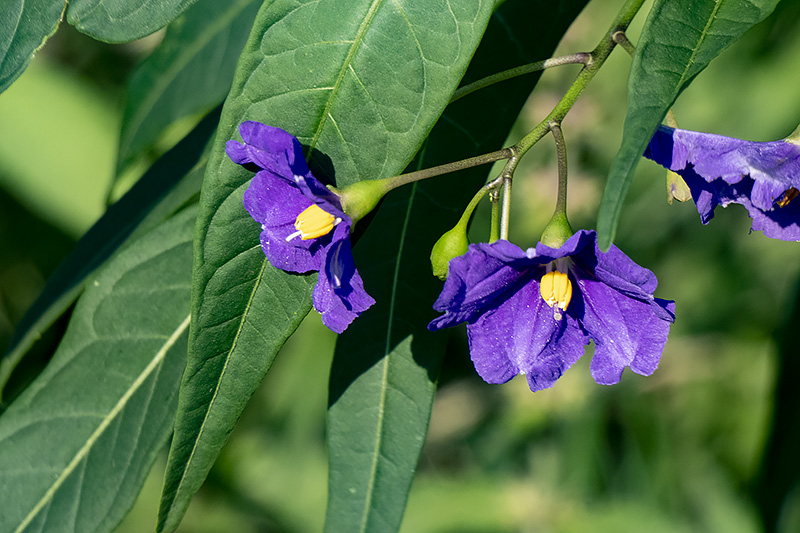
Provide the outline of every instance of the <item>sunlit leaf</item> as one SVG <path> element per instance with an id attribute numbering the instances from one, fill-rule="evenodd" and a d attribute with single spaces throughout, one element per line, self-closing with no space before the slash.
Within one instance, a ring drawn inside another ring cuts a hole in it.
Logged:
<path id="1" fill-rule="evenodd" d="M 29 64 L 34 54 L 57 29 L 61 16 L 66 4 L 64 0 L 4 0 L 0 13 L 0 93 L 13 83 L 22 73 Z"/>
<path id="2" fill-rule="evenodd" d="M 260 2 L 256 0 L 241 0 L 226 2 L 215 0 L 199 0 L 193 7 L 174 21 L 168 28 L 164 39 L 154 51 L 134 72 L 128 84 L 128 92 L 122 126 L 117 166 L 117 173 L 121 172 L 128 163 L 143 151 L 153 146 L 167 127 L 182 118 L 205 112 L 222 102 L 230 88 L 236 62 L 245 42 Z"/>
<path id="3" fill-rule="evenodd" d="M 148 35 L 165 26 L 195 2 L 197 0 L 70 0 L 66 14 L 67 21 L 81 32 L 101 41 L 116 43 L 132 41 Z"/>
<path id="4" fill-rule="evenodd" d="M 598 216 L 597 226 L 599 243 L 602 248 L 607 249 L 614 239 L 624 200 L 633 177 L 636 166 L 657 127 L 682 90 L 717 56 L 754 25 L 771 13 L 779 0 L 720 0 L 715 2 L 692 0 L 656 0 L 640 37 L 629 79 L 628 108 L 621 147 L 611 166 Z"/>
<path id="5" fill-rule="evenodd" d="M 447 336 L 446 332 L 429 333 L 425 326 L 435 315 L 431 306 L 442 285 L 432 274 L 428 255 L 437 238 L 454 224 L 471 196 L 486 181 L 488 168 L 484 167 L 429 180 L 390 194 L 379 210 L 374 221 L 356 248 L 356 258 L 367 286 L 378 303 L 355 322 L 338 340 L 331 376 L 327 438 L 330 458 L 326 531 L 398 531 L 416 466 L 426 434 Z M 448 108 L 434 129 L 417 166 L 426 167 L 476 155 L 500 148 L 525 100 L 538 79 L 536 74 L 476 93 Z M 507 0 L 495 14 L 465 79 L 469 81 L 548 56 L 586 1 L 553 3 L 545 0 Z M 530 21 L 540 20 L 538 27 Z"/>
<path id="6" fill-rule="evenodd" d="M 1 531 L 109 531 L 119 522 L 134 501 L 157 454 L 169 437 L 176 405 L 178 385 L 185 361 L 190 299 L 191 243 L 196 210 L 190 207 L 158 227 L 118 254 L 94 277 L 76 307 L 66 335 L 48 367 L 0 418 L 0 499 L 3 503 L 0 524 Z"/>
<path id="7" fill-rule="evenodd" d="M 199 488 L 246 402 L 268 370 L 276 352 L 310 308 L 310 292 L 316 277 L 291 275 L 273 269 L 265 260 L 258 241 L 259 227 L 242 208 L 242 194 L 252 174 L 229 161 L 223 152 L 224 141 L 238 137 L 237 125 L 248 118 L 278 126 L 297 136 L 308 148 L 311 167 L 322 178 L 333 178 L 340 185 L 399 173 L 409 162 L 446 104 L 464 71 L 488 20 L 493 2 L 416 0 L 400 4 L 378 0 L 326 0 L 302 2 L 280 0 L 263 6 L 239 63 L 203 187 L 193 286 L 193 318 L 189 360 L 182 391 L 160 515 L 161 529 L 171 531 L 177 526 L 194 492 Z"/>

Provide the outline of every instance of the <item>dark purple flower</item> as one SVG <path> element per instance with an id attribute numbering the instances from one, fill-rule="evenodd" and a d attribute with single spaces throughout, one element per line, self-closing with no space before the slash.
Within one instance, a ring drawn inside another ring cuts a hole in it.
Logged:
<path id="1" fill-rule="evenodd" d="M 324 186 L 310 172 L 297 139 L 283 130 L 252 121 L 240 124 L 240 133 L 244 142 L 228 141 L 225 151 L 233 161 L 241 165 L 254 165 L 259 169 L 244 195 L 244 206 L 250 214 L 263 227 L 260 239 L 264 253 L 272 265 L 283 270 L 301 273 L 319 271 L 319 277 L 313 295 L 314 308 L 321 314 L 324 325 L 340 334 L 361 313 L 376 302 L 367 294 L 353 260 L 350 241 L 351 220 L 343 211 L 339 197 Z"/>
<path id="2" fill-rule="evenodd" d="M 753 142 L 722 136 L 660 126 L 650 142 L 644 156 L 681 175 L 691 191 L 703 224 L 712 219 L 715 206 L 736 203 L 744 205 L 753 221 L 751 230 L 762 230 L 767 237 L 792 241 L 800 240 L 800 201 L 792 201 L 800 189 L 800 145 L 788 140 L 769 142 Z"/>
<path id="3" fill-rule="evenodd" d="M 597 247 L 595 231 L 580 230 L 556 250 L 540 243 L 526 251 L 505 240 L 471 245 L 466 254 L 450 261 L 448 279 L 433 308 L 446 313 L 429 323 L 429 329 L 435 330 L 466 321 L 472 360 L 478 373 L 488 383 L 503 383 L 518 374 L 525 374 L 532 391 L 550 388 L 562 374 L 583 355 L 585 345 L 592 339 L 596 346 L 591 365 L 592 376 L 599 384 L 613 384 L 619 381 L 626 365 L 641 375 L 650 375 L 657 367 L 674 315 L 674 302 L 653 298 L 657 280 L 652 272 L 639 266 L 614 246 L 604 253 Z"/>

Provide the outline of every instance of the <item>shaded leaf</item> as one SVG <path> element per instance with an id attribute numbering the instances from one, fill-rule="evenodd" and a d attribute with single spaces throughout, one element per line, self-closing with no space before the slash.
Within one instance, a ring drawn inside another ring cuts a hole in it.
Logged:
<path id="1" fill-rule="evenodd" d="M 463 171 L 454 176 L 431 179 L 392 193 L 382 204 L 369 230 L 359 242 L 355 254 L 363 277 L 378 303 L 361 317 L 338 339 L 331 375 L 328 426 L 330 464 L 326 531 L 398 531 L 417 462 L 425 439 L 447 334 L 427 332 L 426 325 L 436 315 L 431 307 L 442 285 L 432 274 L 428 256 L 435 241 L 456 222 L 468 201 L 487 179 L 487 166 Z M 416 166 L 427 167 L 480 154 L 500 148 L 526 99 L 538 79 L 538 73 L 483 90 L 449 107 L 433 130 Z M 470 82 L 498 71 L 550 56 L 568 26 L 584 6 L 585 0 L 555 3 L 544 0 L 507 0 L 495 13 L 464 81 Z"/>
<path id="2" fill-rule="evenodd" d="M 128 94 L 123 118 L 117 167 L 117 175 L 141 152 L 153 146 L 167 127 L 182 118 L 205 112 L 222 102 L 230 88 L 236 62 L 245 42 L 260 2 L 256 0 L 239 0 L 228 2 L 213 0 L 199 0 L 193 7 L 174 21 L 168 28 L 164 39 L 154 51 L 134 72 L 128 84 Z"/>
<path id="3" fill-rule="evenodd" d="M 779 0 L 720 0 L 715 2 L 691 0 L 656 0 L 644 26 L 633 62 L 628 84 L 628 108 L 621 147 L 611 166 L 598 216 L 597 228 L 599 245 L 606 250 L 614 239 L 624 200 L 633 177 L 636 166 L 657 127 L 678 96 L 710 62 L 754 25 L 771 13 Z"/>
<path id="4" fill-rule="evenodd" d="M 193 4 L 197 0 L 70 0 L 66 14 L 68 23 L 80 31 L 96 39 L 111 43 L 129 42 L 146 36 L 162 28 Z"/>
<path id="5" fill-rule="evenodd" d="M 335 167 L 337 185 L 397 174 L 407 165 L 446 104 L 467 65 L 488 20 L 492 2 L 412 0 L 401 4 L 379 0 L 325 0 L 300 2 L 281 0 L 264 4 L 239 63 L 209 165 L 201 198 L 193 287 L 193 318 L 189 360 L 183 385 L 160 514 L 160 529 L 170 531 L 177 526 L 193 494 L 198 490 L 246 402 L 268 370 L 275 354 L 310 308 L 310 295 L 316 276 L 299 276 L 277 271 L 266 263 L 258 241 L 259 227 L 244 210 L 241 198 L 252 174 L 229 161 L 224 154 L 224 141 L 238 137 L 237 125 L 248 118 L 284 128 L 307 145 L 311 165 L 318 177 L 332 179 Z"/>
<path id="6" fill-rule="evenodd" d="M 13 83 L 29 65 L 33 55 L 56 30 L 59 23 L 66 4 L 65 0 L 6 0 L 0 10 L 0 94 Z"/>
<path id="7" fill-rule="evenodd" d="M 74 249 L 48 280 L 42 292 L 19 323 L 9 348 L 0 363 L 0 393 L 19 361 L 42 334 L 71 305 L 84 289 L 89 276 L 126 242 L 160 224 L 199 192 L 207 155 L 200 155 L 217 125 L 219 113 L 215 112 L 206 117 L 187 137 L 155 163 L 148 171 L 119 201 L 112 205 L 91 229 L 79 240 Z"/>
<path id="8" fill-rule="evenodd" d="M 157 454 L 169 436 L 175 410 L 179 380 L 185 362 L 190 299 L 191 241 L 196 209 L 187 209 L 146 235 L 113 258 L 94 278 L 76 308 L 65 337 L 47 368 L 0 418 L 0 499 L 3 503 L 0 524 L 1 531 L 110 531 L 131 507 Z"/>

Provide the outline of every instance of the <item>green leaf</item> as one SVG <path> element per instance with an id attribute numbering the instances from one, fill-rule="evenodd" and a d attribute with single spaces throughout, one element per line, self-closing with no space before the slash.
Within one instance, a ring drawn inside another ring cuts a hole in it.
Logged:
<path id="1" fill-rule="evenodd" d="M 132 41 L 149 35 L 165 26 L 193 4 L 197 0 L 70 0 L 66 14 L 68 23 L 80 31 L 98 40 L 111 43 L 120 43 Z"/>
<path id="2" fill-rule="evenodd" d="M 160 530 L 172 531 L 176 527 L 232 429 L 241 410 L 269 368 L 278 349 L 308 311 L 315 276 L 299 276 L 278 271 L 267 264 L 258 242 L 259 228 L 242 207 L 242 193 L 253 174 L 232 163 L 224 154 L 224 142 L 237 136 L 237 125 L 248 118 L 281 127 L 307 144 L 310 164 L 319 178 L 331 178 L 335 167 L 337 185 L 397 174 L 407 165 L 445 106 L 464 71 L 487 22 L 493 2 L 413 0 L 399 4 L 382 0 L 325 0 L 300 2 L 279 0 L 263 6 L 241 58 L 206 175 L 201 198 L 193 287 L 193 318 L 189 360 L 183 385 L 160 513 Z"/>
<path id="3" fill-rule="evenodd" d="M 99 267 L 121 246 L 163 222 L 199 192 L 207 157 L 202 152 L 217 124 L 219 115 L 215 112 L 210 114 L 179 144 L 155 163 L 141 179 L 119 201 L 112 205 L 91 229 L 80 239 L 71 253 L 51 276 L 40 295 L 19 323 L 9 348 L 0 363 L 0 393 L 7 382 L 11 373 L 36 340 L 58 319 L 83 291 L 89 277 Z"/>
<path id="4" fill-rule="evenodd" d="M 248 34 L 260 2 L 256 0 L 241 0 L 221 2 L 217 0 L 199 0 L 193 7 L 170 24 L 163 40 L 158 47 L 134 72 L 128 84 L 128 94 L 123 119 L 117 167 L 118 175 L 133 159 L 155 144 L 166 128 L 180 119 L 206 112 L 223 101 L 231 85 L 235 66 Z"/>
<path id="5" fill-rule="evenodd" d="M 395 192 L 386 198 L 354 253 L 366 286 L 378 303 L 350 326 L 338 339 L 331 375 L 328 424 L 329 474 L 326 531 L 391 532 L 399 530 L 412 479 L 427 431 L 435 389 L 447 337 L 446 332 L 428 333 L 426 325 L 436 315 L 431 308 L 442 285 L 431 273 L 429 255 L 435 240 L 455 223 L 474 192 L 486 181 L 487 167 L 463 171 L 454 176 L 435 178 Z M 426 167 L 471 156 L 500 148 L 526 99 L 538 79 L 538 73 L 484 90 L 450 106 L 434 128 L 418 165 Z M 547 0 L 508 0 L 496 11 L 466 77 L 469 81 L 551 55 L 563 33 L 587 2 L 577 1 L 554 3 Z"/>
<path id="6" fill-rule="evenodd" d="M 113 258 L 95 277 L 78 303 L 64 339 L 44 371 L 0 418 L 0 501 L 4 502 L 0 520 L 0 531 L 67 531 L 72 532 L 111 531 L 132 505 L 155 458 L 170 434 L 175 410 L 179 380 L 185 362 L 190 301 L 191 243 L 196 209 L 187 209 L 146 235 Z"/>
<path id="7" fill-rule="evenodd" d="M 4 91 L 20 76 L 30 63 L 33 55 L 56 30 L 59 23 L 66 4 L 64 0 L 6 0 L 0 10 L 0 94 Z"/>
<path id="8" fill-rule="evenodd" d="M 598 216 L 597 226 L 599 245 L 606 250 L 614 239 L 624 200 L 633 177 L 636 166 L 657 127 L 678 96 L 711 61 L 752 27 L 772 12 L 779 0 L 719 0 L 715 2 L 707 0 L 656 0 L 643 29 L 631 69 L 628 86 L 628 107 L 621 146 L 611 166 Z"/>

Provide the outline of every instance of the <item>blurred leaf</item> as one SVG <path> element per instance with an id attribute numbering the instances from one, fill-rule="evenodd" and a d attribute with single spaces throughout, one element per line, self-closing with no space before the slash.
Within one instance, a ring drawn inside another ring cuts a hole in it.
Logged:
<path id="1" fill-rule="evenodd" d="M 5 0 L 0 11 L 0 94 L 19 77 L 29 64 L 34 54 L 56 30 L 66 5 L 65 0 Z"/>
<path id="2" fill-rule="evenodd" d="M 624 200 L 639 160 L 657 127 L 682 90 L 720 53 L 738 39 L 751 27 L 765 18 L 774 8 L 779 0 L 730 0 L 718 2 L 690 0 L 656 0 L 643 29 L 632 65 L 628 86 L 628 108 L 621 146 L 611 166 L 598 216 L 597 228 L 600 247 L 607 249 L 614 239 Z"/>
<path id="3" fill-rule="evenodd" d="M 183 384 L 160 515 L 160 530 L 173 531 L 231 431 L 243 407 L 268 370 L 278 349 L 310 309 L 310 295 L 316 276 L 297 276 L 276 270 L 267 263 L 259 246 L 259 226 L 244 210 L 241 198 L 253 174 L 232 163 L 224 154 L 224 142 L 237 136 L 237 125 L 248 118 L 284 128 L 309 145 L 307 156 L 318 177 L 331 178 L 335 167 L 339 185 L 397 174 L 406 166 L 441 113 L 463 73 L 488 20 L 492 4 L 467 1 L 416 0 L 398 4 L 374 0 L 324 0 L 308 2 L 281 0 L 265 4 L 259 14 L 238 66 L 231 93 L 226 105 L 203 187 L 195 262 L 190 358 Z"/>
<path id="4" fill-rule="evenodd" d="M 65 312 L 83 290 L 91 274 L 107 260 L 123 244 L 161 223 L 199 192 L 207 156 L 200 154 L 217 125 L 219 114 L 215 112 L 206 117 L 182 142 L 156 162 L 153 166 L 126 195 L 110 207 L 103 217 L 79 240 L 74 249 L 49 279 L 42 292 L 18 325 L 8 351 L 0 362 L 0 393 L 12 371 L 31 346 L 54 321 Z"/>
<path id="5" fill-rule="evenodd" d="M 66 335 L 48 367 L 0 418 L 0 499 L 3 503 L 0 524 L 1 531 L 109 531 L 119 522 L 134 501 L 157 454 L 170 434 L 176 404 L 178 385 L 185 360 L 190 299 L 191 243 L 196 209 L 187 209 L 146 235 L 111 260 L 92 282 L 77 306 Z"/>
<path id="6" fill-rule="evenodd" d="M 432 305 L 442 285 L 432 276 L 429 259 L 430 251 L 437 238 L 454 224 L 472 195 L 486 181 L 487 167 L 471 169 L 447 178 L 435 178 L 395 192 L 385 199 L 368 231 L 359 242 L 355 252 L 365 284 L 378 302 L 339 337 L 331 373 L 328 427 L 330 466 L 326 531 L 395 531 L 399 529 L 417 461 L 427 432 L 436 384 L 447 337 L 446 333 L 429 333 L 425 327 L 434 316 Z M 417 165 L 427 167 L 499 149 L 538 77 L 538 73 L 484 90 L 450 106 L 436 125 Z M 587 2 L 583 0 L 555 3 L 545 0 L 506 0 L 494 15 L 466 77 L 468 81 L 551 55 L 564 32 Z"/>
<path id="7" fill-rule="evenodd" d="M 217 0 L 199 0 L 194 6 L 170 25 L 163 40 L 155 51 L 134 72 L 128 84 L 128 95 L 123 119 L 117 167 L 117 175 L 141 152 L 153 146 L 167 127 L 182 118 L 199 113 L 204 113 L 221 102 L 230 88 L 236 62 L 245 42 L 260 2 L 256 0 L 238 0 L 230 2 L 221 2 Z"/>
<path id="8" fill-rule="evenodd" d="M 66 13 L 67 21 L 78 30 L 98 40 L 111 43 L 120 43 L 132 41 L 146 36 L 162 28 L 193 4 L 197 0 L 70 0 Z"/>
<path id="9" fill-rule="evenodd" d="M 0 125 L 3 131 L 0 146 L 0 178 L 5 188 L 31 209 L 76 238 L 85 232 L 100 216 L 105 209 L 103 191 L 112 172 L 119 119 L 115 101 L 90 82 L 38 56 L 19 79 L 0 98 Z"/>

